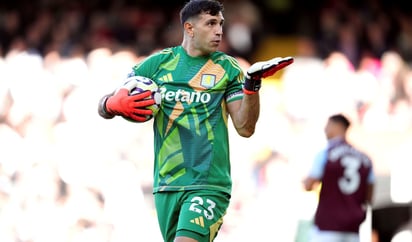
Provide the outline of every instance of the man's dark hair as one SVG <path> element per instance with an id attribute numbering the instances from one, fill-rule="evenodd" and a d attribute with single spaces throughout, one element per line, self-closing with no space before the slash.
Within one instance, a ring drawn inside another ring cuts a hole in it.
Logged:
<path id="1" fill-rule="evenodd" d="M 224 10 L 223 6 L 220 2 L 213 0 L 192 0 L 188 2 L 187 2 L 180 12 L 180 19 L 182 24 L 183 24 L 191 17 L 199 15 L 203 13 L 209 14 L 213 16 L 215 16 Z"/>
<path id="2" fill-rule="evenodd" d="M 340 114 L 336 114 L 329 117 L 330 122 L 331 121 L 339 124 L 343 126 L 345 130 L 349 128 L 350 124 L 350 122 L 344 115 Z"/>

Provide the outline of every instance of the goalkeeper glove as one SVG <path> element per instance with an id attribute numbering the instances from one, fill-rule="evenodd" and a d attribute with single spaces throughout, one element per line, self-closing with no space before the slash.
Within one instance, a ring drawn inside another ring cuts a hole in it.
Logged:
<path id="1" fill-rule="evenodd" d="M 124 117 L 129 118 L 138 122 L 143 122 L 147 121 L 149 117 L 154 113 L 149 109 L 145 109 L 145 107 L 152 105 L 156 102 L 153 98 L 146 99 L 151 96 L 151 91 L 145 91 L 141 93 L 134 95 L 129 96 L 129 90 L 126 88 L 121 88 L 112 96 L 108 97 L 104 106 L 106 110 L 109 115 L 119 115 Z"/>
<path id="2" fill-rule="evenodd" d="M 294 59 L 291 57 L 277 57 L 267 61 L 257 62 L 250 66 L 247 71 L 245 77 L 245 81 L 243 87 L 245 94 L 254 94 L 258 92 L 261 86 L 261 79 L 274 75 L 276 72 L 293 63 Z"/>

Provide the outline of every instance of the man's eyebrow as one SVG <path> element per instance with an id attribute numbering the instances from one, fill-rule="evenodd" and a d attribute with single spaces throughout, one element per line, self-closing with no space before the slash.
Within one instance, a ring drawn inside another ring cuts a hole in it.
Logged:
<path id="1" fill-rule="evenodd" d="M 217 18 L 213 18 L 208 20 L 210 23 L 210 21 L 222 23 L 226 20 L 223 18 L 220 19 L 220 20 Z"/>
<path id="2" fill-rule="evenodd" d="M 215 23 L 220 21 L 219 20 L 215 18 L 211 18 L 207 20 L 206 22 L 210 23 L 213 22 Z"/>

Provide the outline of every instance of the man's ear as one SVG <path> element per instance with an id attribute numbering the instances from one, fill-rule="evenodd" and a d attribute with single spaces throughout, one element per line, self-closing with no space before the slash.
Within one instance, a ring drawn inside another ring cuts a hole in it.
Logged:
<path id="1" fill-rule="evenodd" d="M 187 34 L 188 36 L 192 37 L 194 36 L 193 29 L 193 24 L 189 22 L 185 22 L 184 25 L 184 30 Z"/>

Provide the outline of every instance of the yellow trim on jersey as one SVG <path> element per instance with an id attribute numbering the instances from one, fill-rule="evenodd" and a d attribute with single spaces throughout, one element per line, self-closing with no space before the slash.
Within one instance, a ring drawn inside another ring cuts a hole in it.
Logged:
<path id="1" fill-rule="evenodd" d="M 209 228 L 210 234 L 209 241 L 212 242 L 216 236 L 223 222 L 223 217 L 220 218 L 220 219 L 215 222 L 217 223 L 212 224 Z"/>
<path id="2" fill-rule="evenodd" d="M 227 127 L 228 121 L 228 114 L 227 107 L 226 103 L 222 101 L 221 105 L 222 109 L 222 116 L 225 124 Z"/>
<path id="3" fill-rule="evenodd" d="M 180 102 L 176 102 L 176 103 L 171 114 L 169 115 L 169 119 L 165 132 L 165 134 L 167 134 L 172 126 L 174 121 L 183 113 L 184 109 L 183 104 Z"/>

